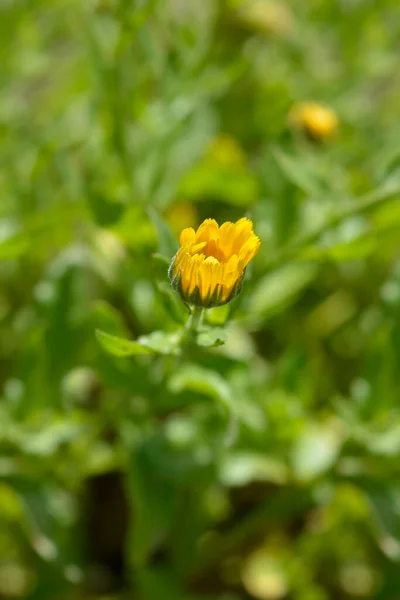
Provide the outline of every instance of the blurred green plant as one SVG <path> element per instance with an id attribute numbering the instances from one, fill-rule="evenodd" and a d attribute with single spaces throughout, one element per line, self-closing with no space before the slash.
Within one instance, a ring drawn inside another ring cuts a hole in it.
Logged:
<path id="1" fill-rule="evenodd" d="M 400 587 L 400 412 L 399 407 L 400 273 L 398 246 L 400 224 L 399 107 L 400 95 L 396 46 L 400 31 L 399 5 L 397 1 L 328 3 L 321 0 L 205 0 L 198 2 L 147 0 L 31 0 L 1 2 L 0 193 L 0 599 L 65 599 L 266 600 L 397 599 Z M 211 217 L 220 222 L 235 221 L 245 215 L 251 218 L 262 241 L 261 251 L 246 273 L 245 292 L 228 305 L 209 309 L 193 345 L 177 351 L 189 312 L 169 285 L 167 269 L 178 248 L 177 232 Z M 292 107 L 304 102 L 323 104 L 338 116 L 336 137 L 320 145 L 289 124 Z"/>

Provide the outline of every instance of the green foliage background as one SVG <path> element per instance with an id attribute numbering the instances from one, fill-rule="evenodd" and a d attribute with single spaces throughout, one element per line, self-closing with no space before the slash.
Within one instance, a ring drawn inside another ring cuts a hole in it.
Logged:
<path id="1" fill-rule="evenodd" d="M 229 600 L 270 599 L 317 600 L 363 598 L 394 600 L 400 598 L 400 333 L 399 194 L 400 84 L 398 62 L 400 11 L 398 0 L 261 0 L 251 5 L 235 0 L 3 0 L 0 4 L 1 73 L 0 132 L 0 599 Z M 189 315 L 169 285 L 166 273 L 180 229 L 210 216 L 221 221 L 251 216 L 263 246 L 247 274 L 243 294 L 228 307 L 208 312 L 202 345 L 176 357 L 176 332 Z M 309 99 L 323 102 L 335 110 L 341 123 L 335 140 L 316 144 L 288 128 L 287 114 L 294 103 Z M 224 334 L 227 343 L 214 349 L 205 347 Z M 139 343 L 114 342 L 96 330 Z"/>

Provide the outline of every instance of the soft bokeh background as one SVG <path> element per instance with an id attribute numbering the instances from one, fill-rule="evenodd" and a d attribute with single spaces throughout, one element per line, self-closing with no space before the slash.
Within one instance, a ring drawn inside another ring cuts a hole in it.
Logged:
<path id="1" fill-rule="evenodd" d="M 0 599 L 99 600 L 305 600 L 398 599 L 400 595 L 400 159 L 400 6 L 397 0 L 20 0 L 1 0 L 0 193 Z M 166 269 L 181 228 L 211 217 L 221 221 L 251 216 L 263 247 L 247 274 L 244 293 L 227 308 L 210 311 L 207 322 L 214 328 L 226 325 L 227 343 L 215 349 L 201 348 L 184 356 L 156 355 L 122 358 L 105 353 L 95 336 L 96 328 L 131 340 L 158 330 L 173 333 L 189 315 L 168 284 Z M 287 123 L 292 106 L 306 99 L 324 103 L 338 114 L 338 132 L 326 141 L 313 140 Z"/>

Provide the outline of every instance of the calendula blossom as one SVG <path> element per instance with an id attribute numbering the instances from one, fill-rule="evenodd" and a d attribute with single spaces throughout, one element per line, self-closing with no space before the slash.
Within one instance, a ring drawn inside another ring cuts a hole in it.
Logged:
<path id="1" fill-rule="evenodd" d="M 259 250 L 260 244 L 259 238 L 254 234 L 252 222 L 246 218 L 242 218 L 235 223 L 226 222 L 220 227 L 214 219 L 207 219 L 200 225 L 196 231 L 192 228 L 186 228 L 181 232 L 179 250 L 172 260 L 169 270 L 169 275 L 173 287 L 181 296 L 183 300 L 196 306 L 208 308 L 225 304 L 235 298 L 241 291 L 246 266 Z"/>
<path id="2" fill-rule="evenodd" d="M 289 117 L 290 122 L 296 127 L 300 127 L 312 138 L 316 140 L 322 140 L 330 137 L 336 133 L 338 125 L 338 118 L 334 111 L 328 107 L 314 102 L 304 102 L 294 106 L 290 112 Z"/>

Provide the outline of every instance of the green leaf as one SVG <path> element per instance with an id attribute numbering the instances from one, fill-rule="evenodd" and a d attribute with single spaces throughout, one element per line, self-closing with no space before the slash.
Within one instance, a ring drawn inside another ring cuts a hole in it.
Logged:
<path id="1" fill-rule="evenodd" d="M 154 462 L 158 449 L 158 437 L 149 435 L 142 440 L 137 430 L 127 422 L 122 425 L 121 434 L 127 454 L 126 487 L 127 495 L 135 515 L 135 519 L 128 528 L 126 549 L 128 562 L 133 565 L 142 567 L 148 562 L 149 556 L 159 542 L 160 536 L 168 532 L 170 527 L 176 493 L 174 489 L 166 479 L 159 476 L 155 468 Z M 156 466 L 160 463 L 156 459 Z"/>
<path id="2" fill-rule="evenodd" d="M 287 571 L 287 567 L 283 561 L 271 555 L 267 550 L 259 549 L 248 557 L 241 569 L 241 576 L 244 587 L 251 597 L 262 598 L 271 598 L 270 590 L 272 589 L 277 592 L 273 597 L 278 598 L 287 597 L 289 590 L 289 577 Z"/>
<path id="3" fill-rule="evenodd" d="M 398 509 L 400 500 L 400 490 L 399 486 L 395 484 L 391 485 L 381 481 L 365 480 L 362 484 L 369 505 L 371 509 L 375 530 L 379 545 L 385 554 L 390 558 L 397 561 L 400 559 L 400 530 L 399 513 Z"/>
<path id="4" fill-rule="evenodd" d="M 361 236 L 347 243 L 343 243 L 328 247 L 320 246 L 310 246 L 305 248 L 299 252 L 299 258 L 306 260 L 319 261 L 324 261 L 345 262 L 355 260 L 360 260 L 373 254 L 376 251 L 378 239 L 373 235 L 369 235 L 365 236 Z"/>
<path id="5" fill-rule="evenodd" d="M 128 333 L 123 316 L 117 309 L 105 301 L 103 300 L 96 300 L 92 306 L 92 321 L 93 325 L 96 330 L 107 330 L 109 335 L 114 335 L 121 338 L 122 337 L 128 335 Z"/>
<path id="6" fill-rule="evenodd" d="M 25 252 L 28 247 L 28 237 L 18 234 L 0 242 L 0 261 L 12 260 L 17 258 Z"/>
<path id="7" fill-rule="evenodd" d="M 382 456 L 397 456 L 400 452 L 400 424 L 396 423 L 393 427 L 387 428 L 383 431 L 378 433 L 373 431 L 368 427 L 362 428 L 359 426 L 357 431 L 362 431 L 361 440 L 369 450 L 372 453 Z"/>
<path id="8" fill-rule="evenodd" d="M 84 429 L 84 424 L 64 419 L 66 420 L 57 420 L 49 424 L 42 430 L 36 433 L 28 434 L 24 435 L 22 446 L 24 453 L 40 456 L 51 456 L 62 446 L 67 444 L 81 435 Z"/>
<path id="9" fill-rule="evenodd" d="M 189 315 L 187 309 L 185 305 L 182 301 L 179 296 L 172 288 L 170 284 L 165 281 L 157 282 L 157 289 L 160 294 L 161 300 L 165 308 L 171 317 L 175 321 L 178 323 L 183 324 L 187 321 Z"/>
<path id="10" fill-rule="evenodd" d="M 294 303 L 301 291 L 309 285 L 314 279 L 317 273 L 317 268 L 315 265 L 295 263 L 283 267 L 275 272 L 268 274 L 261 279 L 254 291 L 251 299 L 249 313 L 261 316 L 265 318 L 277 313 L 281 312 Z"/>
<path id="11" fill-rule="evenodd" d="M 309 480 L 323 473 L 332 467 L 336 460 L 340 449 L 340 438 L 334 430 L 325 426 L 308 426 L 302 433 L 295 443 L 292 452 L 292 464 L 294 472 L 297 478 L 301 480 Z"/>
<path id="12" fill-rule="evenodd" d="M 154 351 L 138 342 L 120 338 L 106 333 L 100 330 L 96 330 L 96 336 L 101 346 L 109 353 L 115 356 L 122 357 L 127 357 L 137 355 L 153 354 Z"/>
<path id="13" fill-rule="evenodd" d="M 221 326 L 225 324 L 228 318 L 230 311 L 230 307 L 229 303 L 221 306 L 211 308 L 206 311 L 205 319 L 208 324 L 215 326 Z"/>
<path id="14" fill-rule="evenodd" d="M 174 235 L 168 225 L 156 209 L 152 206 L 147 206 L 147 213 L 157 232 L 158 238 L 158 245 L 159 253 L 167 258 L 172 258 L 177 251 L 178 247 L 178 243 Z"/>
<path id="15" fill-rule="evenodd" d="M 212 328 L 208 327 L 202 329 L 197 336 L 197 345 L 205 347 L 215 347 L 223 345 L 227 339 L 227 335 L 224 329 L 216 327 Z"/>
<path id="16" fill-rule="evenodd" d="M 233 408 L 234 403 L 231 389 L 226 380 L 220 375 L 213 370 L 200 367 L 193 365 L 188 365 L 183 367 L 169 379 L 169 388 L 174 393 L 179 393 L 188 390 L 203 394 L 219 402 L 229 409 Z"/>
<path id="17" fill-rule="evenodd" d="M 238 451 L 225 456 L 220 467 L 220 479 L 224 485 L 233 486 L 241 486 L 246 485 L 254 481 L 270 481 L 275 483 L 282 484 L 287 480 L 287 467 L 280 461 L 263 453 L 247 451 Z"/>
<path id="18" fill-rule="evenodd" d="M 180 352 L 180 344 L 182 335 L 181 331 L 171 333 L 167 333 L 162 331 L 155 331 L 148 335 L 138 338 L 138 342 L 142 347 L 150 349 L 155 353 L 169 355 L 178 355 Z"/>
<path id="19" fill-rule="evenodd" d="M 280 149 L 276 148 L 273 154 L 279 166 L 290 182 L 311 196 L 318 196 L 325 189 L 309 169 L 308 165 L 296 158 L 287 154 Z"/>
<path id="20" fill-rule="evenodd" d="M 163 267 L 165 267 L 168 271 L 169 265 L 170 267 L 171 260 L 169 259 L 165 256 L 159 253 L 152 253 L 152 258 L 154 261 L 156 263 Z"/>

